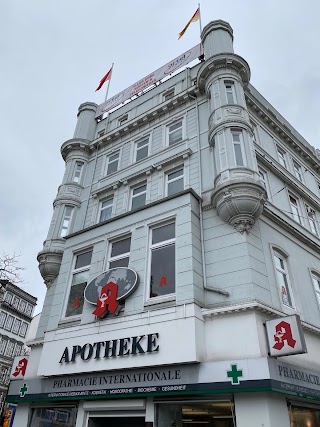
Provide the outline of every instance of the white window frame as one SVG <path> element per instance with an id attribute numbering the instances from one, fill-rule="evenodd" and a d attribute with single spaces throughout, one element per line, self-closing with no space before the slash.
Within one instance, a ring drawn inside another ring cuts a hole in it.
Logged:
<path id="1" fill-rule="evenodd" d="M 166 145 L 169 147 L 176 145 L 183 141 L 185 137 L 184 123 L 184 118 L 182 117 L 178 118 L 180 119 L 176 119 L 166 125 L 166 141 L 167 141 Z M 180 140 L 176 142 L 170 143 L 170 135 L 171 135 L 180 130 L 181 128 L 181 140 Z M 181 122 L 181 126 L 176 129 L 175 129 L 172 131 L 170 131 L 170 127 L 174 126 Z"/>
<path id="2" fill-rule="evenodd" d="M 114 202 L 114 195 L 110 195 L 100 200 L 100 204 L 98 218 L 98 223 L 105 221 L 111 218 L 112 218 Z M 109 218 L 102 220 L 101 219 L 102 212 L 109 209 L 111 208 L 111 213 Z M 104 207 L 103 208 L 103 203 L 110 201 L 109 202 L 111 203 L 109 204 Z"/>
<path id="3" fill-rule="evenodd" d="M 81 180 L 83 172 L 84 166 L 84 162 L 78 161 L 76 161 L 75 164 L 74 172 L 73 177 L 73 182 L 79 184 Z"/>
<path id="4" fill-rule="evenodd" d="M 4 327 L 5 330 L 10 331 L 11 331 L 15 317 L 9 314 L 8 313 Z"/>
<path id="5" fill-rule="evenodd" d="M 98 138 L 100 138 L 105 135 L 105 130 L 104 129 L 99 131 L 98 130 L 97 137 Z"/>
<path id="6" fill-rule="evenodd" d="M 21 326 L 20 327 L 19 335 L 23 337 L 25 337 L 26 336 L 29 324 L 25 322 L 22 322 Z"/>
<path id="7" fill-rule="evenodd" d="M 77 286 L 77 284 L 72 285 L 73 278 L 75 274 L 88 272 L 87 282 L 88 284 L 89 278 L 89 274 L 92 262 L 93 248 L 89 247 L 75 253 L 74 252 L 73 261 L 71 275 L 69 284 L 68 291 L 66 294 L 66 299 L 64 311 L 64 318 L 68 319 L 72 318 L 76 318 L 80 316 L 82 314 L 78 314 L 67 316 L 67 310 L 72 286 Z M 90 263 L 80 267 L 76 268 L 76 264 L 79 255 L 80 256 L 91 251 L 91 256 Z"/>
<path id="8" fill-rule="evenodd" d="M 146 205 L 147 199 L 147 194 L 148 188 L 147 181 L 143 181 L 135 185 L 130 188 L 130 210 L 135 209 L 137 209 Z M 134 199 L 142 196 L 143 195 L 145 196 L 144 200 L 144 204 L 135 208 L 133 208 L 133 203 Z M 136 194 L 134 194 L 135 191 L 143 187 L 145 187 L 145 189 Z"/>
<path id="9" fill-rule="evenodd" d="M 110 266 L 111 263 L 125 258 L 128 258 L 128 266 L 130 263 L 130 256 L 131 250 L 132 238 L 131 234 L 127 234 L 129 235 L 120 236 L 122 237 L 112 239 L 109 243 L 107 269 L 113 268 L 117 268 L 115 267 Z M 130 238 L 130 248 L 129 252 L 124 252 L 118 255 L 111 257 L 112 252 L 113 244 L 127 239 Z"/>
<path id="10" fill-rule="evenodd" d="M 118 126 L 122 126 L 124 123 L 128 121 L 128 114 L 126 114 L 122 115 L 122 116 L 118 118 Z"/>
<path id="11" fill-rule="evenodd" d="M 139 162 L 143 160 L 148 157 L 149 157 L 150 145 L 150 135 L 146 136 L 147 137 L 142 138 L 135 142 L 135 151 L 134 156 L 135 162 Z M 148 150 L 147 156 L 144 157 L 140 159 L 137 159 L 138 153 L 141 150 L 146 147 L 147 147 L 147 152 Z M 146 142 L 140 147 L 137 146 L 142 143 L 143 143 Z"/>
<path id="12" fill-rule="evenodd" d="M 295 177 L 302 183 L 303 183 L 303 176 L 302 167 L 296 160 L 292 159 L 293 169 Z"/>
<path id="13" fill-rule="evenodd" d="M 181 179 L 182 177 L 183 183 L 183 189 L 181 190 L 182 192 L 185 188 L 185 170 L 184 165 L 179 166 L 181 167 L 177 167 L 171 170 L 166 171 L 165 176 L 165 192 L 166 196 L 169 196 L 169 184 L 170 184 Z M 182 170 L 182 174 L 177 177 L 170 180 L 169 179 L 169 175 L 173 174 L 181 170 Z M 177 193 L 172 193 L 171 195 L 177 194 L 180 192 L 175 192 Z"/>
<path id="14" fill-rule="evenodd" d="M 145 299 L 146 303 L 160 303 L 167 300 L 171 300 L 175 299 L 176 295 L 177 285 L 177 267 L 176 244 L 176 218 L 171 218 L 155 224 L 150 225 L 149 228 L 148 256 L 148 262 L 146 274 L 146 292 Z M 176 246 L 175 247 L 175 292 L 164 295 L 153 297 L 150 296 L 151 290 L 150 275 L 151 277 L 152 250 L 172 245 Z M 171 224 L 175 224 L 175 237 L 170 239 L 159 242 L 155 244 L 152 244 L 152 240 L 153 230 Z"/>
<path id="15" fill-rule="evenodd" d="M 5 356 L 9 357 L 13 357 L 15 344 L 13 341 L 9 340 L 8 339 L 8 344 L 7 344 L 5 352 Z"/>
<path id="16" fill-rule="evenodd" d="M 234 165 L 237 167 L 241 167 L 246 166 L 245 154 L 244 147 L 243 133 L 242 130 L 238 129 L 231 129 L 231 135 L 233 147 Z M 237 164 L 236 146 L 240 147 L 240 152 L 241 156 L 242 164 Z M 234 138 L 235 135 L 239 136 L 239 141 L 236 141 Z"/>
<path id="17" fill-rule="evenodd" d="M 13 294 L 9 292 L 6 292 L 5 297 L 4 299 L 7 304 L 11 305 L 11 303 L 13 299 Z"/>
<path id="18" fill-rule="evenodd" d="M 313 270 L 311 270 L 311 277 L 314 288 L 316 295 L 317 301 L 320 309 L 320 274 Z"/>
<path id="19" fill-rule="evenodd" d="M 277 145 L 276 147 L 278 159 L 279 162 L 282 167 L 287 168 L 287 163 L 286 152 L 281 148 Z"/>
<path id="20" fill-rule="evenodd" d="M 269 195 L 270 194 L 271 194 L 269 187 L 269 184 L 268 175 L 267 171 L 262 168 L 259 165 L 258 167 L 258 171 L 260 179 L 264 184 L 267 194 L 268 197 Z"/>
<path id="21" fill-rule="evenodd" d="M 0 328 L 3 328 L 6 321 L 7 315 L 7 313 L 3 311 L 1 311 L 0 314 Z"/>
<path id="22" fill-rule="evenodd" d="M 18 309 L 20 302 L 20 298 L 18 296 L 14 295 L 12 302 L 12 306 L 17 309 Z"/>
<path id="23" fill-rule="evenodd" d="M 289 199 L 289 203 L 292 217 L 294 221 L 302 225 L 302 220 L 301 211 L 299 203 L 299 198 L 298 198 L 291 193 L 288 194 Z M 295 204 L 294 202 L 295 200 Z"/>
<path id="24" fill-rule="evenodd" d="M 4 355 L 5 353 L 6 347 L 8 343 L 8 339 L 6 338 L 1 337 L 0 348 L 0 354 Z"/>
<path id="25" fill-rule="evenodd" d="M 275 274 L 278 287 L 280 294 L 280 300 L 283 306 L 287 307 L 287 308 L 295 310 L 295 305 L 291 283 L 289 274 L 288 265 L 288 257 L 283 255 L 280 251 L 275 248 L 272 248 L 273 261 Z M 276 257 L 283 261 L 284 268 L 278 267 L 275 260 Z M 291 305 L 284 302 L 284 290 L 288 296 L 289 300 L 291 300 Z M 280 283 L 278 276 L 278 272 L 284 278 L 283 283 Z"/>
<path id="26" fill-rule="evenodd" d="M 22 355 L 22 351 L 23 345 L 22 345 L 18 343 L 15 346 L 14 352 L 14 356 L 18 356 Z"/>
<path id="27" fill-rule="evenodd" d="M 120 158 L 120 150 L 118 150 L 108 154 L 106 158 L 105 175 L 105 176 L 109 176 L 115 173 L 119 170 Z M 116 170 L 109 173 L 108 172 L 109 165 L 116 162 L 117 162 L 117 168 Z M 110 161 L 110 158 L 116 156 L 118 157 Z"/>
<path id="28" fill-rule="evenodd" d="M 24 313 L 27 305 L 27 302 L 22 299 L 21 299 L 19 304 L 19 308 L 18 310 L 22 312 L 23 313 Z"/>
<path id="29" fill-rule="evenodd" d="M 312 208 L 306 204 L 305 207 L 306 207 L 307 217 L 309 224 L 310 229 L 313 234 L 319 237 L 319 228 L 318 230 L 316 211 Z"/>
<path id="30" fill-rule="evenodd" d="M 29 316 L 32 316 L 33 308 L 33 306 L 32 305 L 28 303 L 26 307 L 25 313 Z"/>
<path id="31" fill-rule="evenodd" d="M 226 99 L 227 104 L 231 105 L 237 103 L 237 99 L 236 94 L 234 82 L 230 81 L 224 81 L 224 83 Z M 231 100 L 229 98 L 230 95 L 232 99 L 232 103 Z"/>
<path id="32" fill-rule="evenodd" d="M 13 324 L 12 329 L 12 333 L 17 334 L 18 336 L 22 322 L 22 320 L 18 318 L 15 318 Z M 17 324 L 18 326 L 16 329 Z"/>
<path id="33" fill-rule="evenodd" d="M 64 237 L 68 234 L 69 234 L 72 218 L 74 210 L 74 207 L 69 205 L 65 205 L 64 208 L 62 222 L 61 221 L 60 237 Z"/>
<path id="34" fill-rule="evenodd" d="M 163 91 L 162 98 L 164 102 L 168 101 L 168 100 L 173 98 L 175 95 L 175 87 L 172 87 L 168 89 L 164 92 Z"/>

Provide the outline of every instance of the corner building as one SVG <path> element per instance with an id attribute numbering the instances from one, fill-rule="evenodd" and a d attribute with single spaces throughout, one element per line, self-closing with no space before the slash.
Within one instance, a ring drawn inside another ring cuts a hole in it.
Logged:
<path id="1" fill-rule="evenodd" d="M 97 105 L 89 102 L 80 105 L 74 137 L 62 145 L 61 151 L 66 170 L 54 204 L 54 213 L 44 247 L 38 256 L 39 268 L 48 289 L 37 333 L 24 379 L 11 382 L 9 398 L 18 405 L 14 426 L 118 427 L 126 424 L 131 427 L 150 426 L 163 427 L 207 424 L 211 427 L 282 427 L 299 426 L 318 427 L 320 416 L 320 262 L 319 220 L 320 198 L 319 152 L 307 143 L 283 117 L 250 85 L 250 68 L 246 61 L 233 52 L 233 31 L 228 23 L 218 20 L 207 24 L 201 35 L 205 59 L 170 78 L 103 118 L 96 118 Z M 96 307 L 83 298 L 85 286 L 103 272 L 120 267 L 135 272 L 138 281 L 121 301 L 121 313 L 98 318 L 92 314 Z M 265 321 L 299 314 L 307 349 L 307 353 L 275 358 L 269 356 Z"/>

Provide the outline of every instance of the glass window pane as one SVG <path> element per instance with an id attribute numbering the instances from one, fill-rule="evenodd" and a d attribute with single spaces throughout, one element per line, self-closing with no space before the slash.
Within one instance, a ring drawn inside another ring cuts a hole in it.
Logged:
<path id="1" fill-rule="evenodd" d="M 143 159 L 147 157 L 148 157 L 148 146 L 144 146 L 144 147 L 138 150 L 137 151 L 136 157 L 136 161 L 142 160 Z"/>
<path id="2" fill-rule="evenodd" d="M 181 169 L 179 170 L 168 174 L 168 181 L 170 181 L 178 177 L 183 175 L 183 169 Z"/>
<path id="3" fill-rule="evenodd" d="M 118 161 L 114 161 L 114 162 L 108 164 L 107 175 L 108 175 L 117 171 L 118 167 Z"/>
<path id="4" fill-rule="evenodd" d="M 164 241 L 166 241 L 175 237 L 175 223 L 171 223 L 166 225 L 156 228 L 152 230 L 152 244 L 155 244 Z"/>
<path id="5" fill-rule="evenodd" d="M 174 132 L 169 135 L 169 145 L 172 145 L 181 141 L 182 141 L 182 129 L 180 129 Z"/>
<path id="6" fill-rule="evenodd" d="M 151 261 L 150 294 L 150 298 L 154 297 L 170 294 L 175 292 L 175 245 L 174 244 L 159 248 L 157 248 L 152 250 Z"/>
<path id="7" fill-rule="evenodd" d="M 140 148 L 146 146 L 144 145 L 148 145 L 149 139 L 148 137 L 147 139 L 145 139 L 137 143 L 137 147 Z"/>
<path id="8" fill-rule="evenodd" d="M 180 179 L 170 183 L 168 183 L 168 196 L 175 194 L 184 190 L 184 185 L 183 178 Z"/>
<path id="9" fill-rule="evenodd" d="M 82 283 L 71 286 L 67 308 L 66 313 L 66 317 L 78 315 L 82 313 L 83 306 L 84 300 L 84 290 L 87 284 L 87 282 L 83 282 L 85 283 Z"/>
<path id="10" fill-rule="evenodd" d="M 182 127 L 182 121 L 180 121 L 170 126 L 169 127 L 169 132 L 172 132 Z"/>
<path id="11" fill-rule="evenodd" d="M 146 203 L 146 193 L 144 193 L 139 196 L 132 198 L 132 209 L 136 209 L 145 205 Z"/>
<path id="12" fill-rule="evenodd" d="M 146 187 L 147 187 L 145 183 L 144 185 L 142 185 L 133 189 L 133 195 L 136 195 L 142 192 L 146 191 Z"/>
<path id="13" fill-rule="evenodd" d="M 112 243 L 112 246 L 111 257 L 113 257 L 126 253 L 130 251 L 131 242 L 131 238 L 130 237 L 126 239 L 125 239 Z"/>
<path id="14" fill-rule="evenodd" d="M 240 144 L 234 144 L 234 148 L 236 163 L 236 165 L 241 166 L 243 166 L 244 165 L 243 161 L 241 148 Z"/>
<path id="15" fill-rule="evenodd" d="M 112 261 L 109 264 L 109 269 L 120 267 L 128 267 L 129 263 L 129 257 L 125 257 L 118 260 Z"/>
<path id="16" fill-rule="evenodd" d="M 92 250 L 89 251 L 81 254 L 80 254 L 77 256 L 75 268 L 76 269 L 89 265 L 90 265 L 91 261 L 92 254 Z"/>
<path id="17" fill-rule="evenodd" d="M 89 270 L 87 270 L 85 271 L 73 274 L 72 279 L 72 281 L 71 286 L 87 282 L 89 275 Z"/>
<path id="18" fill-rule="evenodd" d="M 109 156 L 109 163 L 110 163 L 118 159 L 119 155 L 119 153 L 115 153 L 115 154 Z"/>

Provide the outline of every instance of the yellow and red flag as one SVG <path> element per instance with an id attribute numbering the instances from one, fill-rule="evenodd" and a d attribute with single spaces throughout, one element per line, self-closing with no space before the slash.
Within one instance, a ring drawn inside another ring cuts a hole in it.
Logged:
<path id="1" fill-rule="evenodd" d="M 198 8 L 186 25 L 182 31 L 179 34 L 178 40 L 182 37 L 188 28 L 191 23 L 194 22 L 198 21 L 200 18 L 200 7 L 198 7 Z"/>

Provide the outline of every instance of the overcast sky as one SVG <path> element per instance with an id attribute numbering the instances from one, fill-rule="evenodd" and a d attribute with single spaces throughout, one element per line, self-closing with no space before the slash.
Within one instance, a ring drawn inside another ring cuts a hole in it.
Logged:
<path id="1" fill-rule="evenodd" d="M 197 8 L 198 1 L 188 0 L 41 0 L 1 0 L 0 5 L 0 131 L 1 138 L 0 231 L 0 252 L 20 253 L 20 264 L 26 268 L 22 275 L 24 280 L 23 289 L 39 298 L 37 312 L 41 311 L 46 289 L 39 272 L 36 257 L 46 237 L 52 213 L 52 204 L 63 176 L 65 166 L 60 154 L 61 144 L 73 136 L 78 106 L 84 101 L 103 102 L 105 90 L 95 93 L 98 82 L 115 62 L 109 93 L 110 97 L 176 57 L 199 42 L 199 24 L 194 22 L 179 42 L 177 36 Z M 319 42 L 320 38 L 319 14 L 320 8 L 319 0 L 231 0 L 225 1 L 201 0 L 201 17 L 203 26 L 213 19 L 225 19 L 234 28 L 234 52 L 246 58 L 252 73 L 251 84 L 313 145 L 320 148 L 319 88 L 320 70 Z"/>

